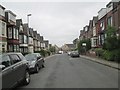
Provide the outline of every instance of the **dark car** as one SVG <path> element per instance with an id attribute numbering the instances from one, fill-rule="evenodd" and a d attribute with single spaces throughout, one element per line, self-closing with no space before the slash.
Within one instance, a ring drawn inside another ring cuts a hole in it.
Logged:
<path id="1" fill-rule="evenodd" d="M 35 72 L 38 73 L 41 67 L 42 69 L 44 66 L 44 60 L 39 53 L 30 53 L 32 54 L 28 54 L 25 56 L 26 58 L 29 63 L 29 68 L 31 72 Z"/>
<path id="2" fill-rule="evenodd" d="M 80 57 L 79 53 L 77 52 L 79 51 L 72 51 L 70 55 L 72 57 Z"/>
<path id="3" fill-rule="evenodd" d="M 30 77 L 28 65 L 28 62 L 25 58 L 21 53 L 3 53 L 5 54 L 1 54 L 0 57 L 0 71 L 1 69 L 0 74 L 0 80 L 2 80 L 0 83 L 2 83 L 1 86 L 2 84 L 2 89 L 8 88 L 7 89 L 16 87 L 16 85 L 18 85 L 20 83 L 24 83 L 26 85 L 30 83 Z"/>

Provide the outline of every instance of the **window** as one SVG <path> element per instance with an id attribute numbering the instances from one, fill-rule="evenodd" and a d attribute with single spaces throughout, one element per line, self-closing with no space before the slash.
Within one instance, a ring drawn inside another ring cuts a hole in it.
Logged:
<path id="1" fill-rule="evenodd" d="M 27 43 L 27 37 L 28 36 L 24 35 L 24 43 Z"/>
<path id="2" fill-rule="evenodd" d="M 4 9 L 0 8 L 0 14 L 1 16 L 5 16 L 5 12 Z"/>
<path id="3" fill-rule="evenodd" d="M 8 47 L 9 51 L 13 51 L 13 45 L 9 45 Z"/>
<path id="4" fill-rule="evenodd" d="M 99 40 L 98 42 L 100 46 L 101 44 L 100 34 L 98 38 Z"/>
<path id="5" fill-rule="evenodd" d="M 5 52 L 5 45 L 2 45 L 2 52 Z"/>
<path id="6" fill-rule="evenodd" d="M 20 52 L 24 53 L 23 52 L 23 48 L 20 48 Z"/>
<path id="7" fill-rule="evenodd" d="M 24 48 L 24 52 L 28 52 L 28 48 Z"/>
<path id="8" fill-rule="evenodd" d="M 102 46 L 104 43 L 104 38 L 105 40 L 104 36 L 105 35 L 101 35 Z"/>
<path id="9" fill-rule="evenodd" d="M 20 39 L 18 37 L 19 33 L 18 35 L 18 29 L 16 29 L 16 39 Z"/>
<path id="10" fill-rule="evenodd" d="M 14 46 L 14 52 L 16 52 L 16 48 L 17 48 L 15 44 Z"/>
<path id="11" fill-rule="evenodd" d="M 19 51 L 19 45 L 17 45 L 17 51 Z"/>
<path id="12" fill-rule="evenodd" d="M 20 32 L 22 32 L 23 31 L 23 27 L 21 25 L 20 27 Z"/>
<path id="13" fill-rule="evenodd" d="M 11 21 L 16 22 L 16 17 L 10 13 L 8 14 L 9 20 L 13 20 Z"/>
<path id="14" fill-rule="evenodd" d="M 21 61 L 19 57 L 17 56 L 19 55 L 10 55 L 11 59 L 13 63 L 14 64 L 20 61 Z"/>
<path id="15" fill-rule="evenodd" d="M 5 29 L 6 31 L 6 26 L 5 22 L 2 22 L 2 36 L 6 36 L 6 32 Z"/>
<path id="16" fill-rule="evenodd" d="M 26 60 L 26 58 L 21 54 L 18 55 L 21 60 Z"/>
<path id="17" fill-rule="evenodd" d="M 104 23 L 105 22 L 101 21 L 100 26 L 101 27 L 101 31 L 105 29 Z"/>
<path id="18" fill-rule="evenodd" d="M 14 31 L 13 36 L 14 34 L 14 39 L 18 39 L 18 30 L 19 29 L 15 28 L 12 30 Z"/>
<path id="19" fill-rule="evenodd" d="M 107 24 L 111 26 L 112 26 L 112 17 L 110 16 L 107 20 Z"/>
<path id="20" fill-rule="evenodd" d="M 29 44 L 33 44 L 33 38 L 31 37 L 29 37 Z"/>
<path id="21" fill-rule="evenodd" d="M 11 65 L 10 59 L 8 55 L 4 55 L 3 57 L 2 55 L 2 63 L 1 64 L 6 66 L 4 67 L 7 67 Z"/>
<path id="22" fill-rule="evenodd" d="M 19 35 L 19 43 L 23 43 L 23 35 Z"/>
<path id="23" fill-rule="evenodd" d="M 8 28 L 8 37 L 11 38 L 12 38 L 12 28 Z"/>
<path id="24" fill-rule="evenodd" d="M 13 36 L 15 40 L 16 38 L 16 31 L 14 27 L 13 32 L 14 30 Z"/>

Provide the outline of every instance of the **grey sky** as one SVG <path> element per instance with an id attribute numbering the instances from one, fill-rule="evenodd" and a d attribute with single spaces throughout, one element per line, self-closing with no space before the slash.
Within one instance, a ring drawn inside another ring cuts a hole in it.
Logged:
<path id="1" fill-rule="evenodd" d="M 49 40 L 51 44 L 56 44 L 59 46 L 60 46 L 66 43 L 72 43 L 73 40 L 79 36 L 79 32 L 84 26 L 88 24 L 90 19 L 92 19 L 92 17 L 97 15 L 97 13 L 100 9 L 105 7 L 105 6 L 109 1 L 110 0 L 106 0 L 106 2 L 2 2 L 2 4 L 8 11 L 8 9 L 14 12 L 17 16 L 17 18 L 22 18 L 24 23 L 27 22 L 27 14 L 31 13 L 32 15 L 30 18 L 30 26 L 34 28 L 35 31 L 36 29 L 39 34 L 40 32 L 40 35 L 44 36 L 44 38 Z"/>

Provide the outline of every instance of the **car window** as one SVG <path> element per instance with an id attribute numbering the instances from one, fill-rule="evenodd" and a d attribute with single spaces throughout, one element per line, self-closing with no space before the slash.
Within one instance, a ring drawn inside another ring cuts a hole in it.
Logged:
<path id="1" fill-rule="evenodd" d="M 17 56 L 19 55 L 14 54 L 12 55 L 10 55 L 10 57 L 13 63 L 14 64 L 22 60 Z"/>
<path id="2" fill-rule="evenodd" d="M 1 64 L 5 66 L 6 67 L 10 66 L 11 64 L 11 63 L 10 59 L 8 55 L 4 55 L 3 57 L 2 55 L 2 60 Z"/>
<path id="3" fill-rule="evenodd" d="M 34 54 L 29 54 L 24 57 L 29 61 L 31 61 L 37 59 L 36 55 Z"/>
<path id="4" fill-rule="evenodd" d="M 21 60 L 26 60 L 26 58 L 21 54 L 18 55 Z"/>

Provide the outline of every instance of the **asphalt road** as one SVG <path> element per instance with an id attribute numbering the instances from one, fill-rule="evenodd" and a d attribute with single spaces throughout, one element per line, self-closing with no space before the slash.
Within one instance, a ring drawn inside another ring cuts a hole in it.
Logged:
<path id="1" fill-rule="evenodd" d="M 102 65 L 83 58 L 72 58 L 66 54 L 56 54 L 58 55 L 51 56 L 47 58 L 46 57 L 45 64 L 45 68 L 41 69 L 37 75 L 36 73 L 31 75 L 31 81 L 29 85 L 25 86 L 20 86 L 19 89 L 28 88 L 118 88 L 118 70 L 113 68 L 111 68 L 107 66 Z"/>

